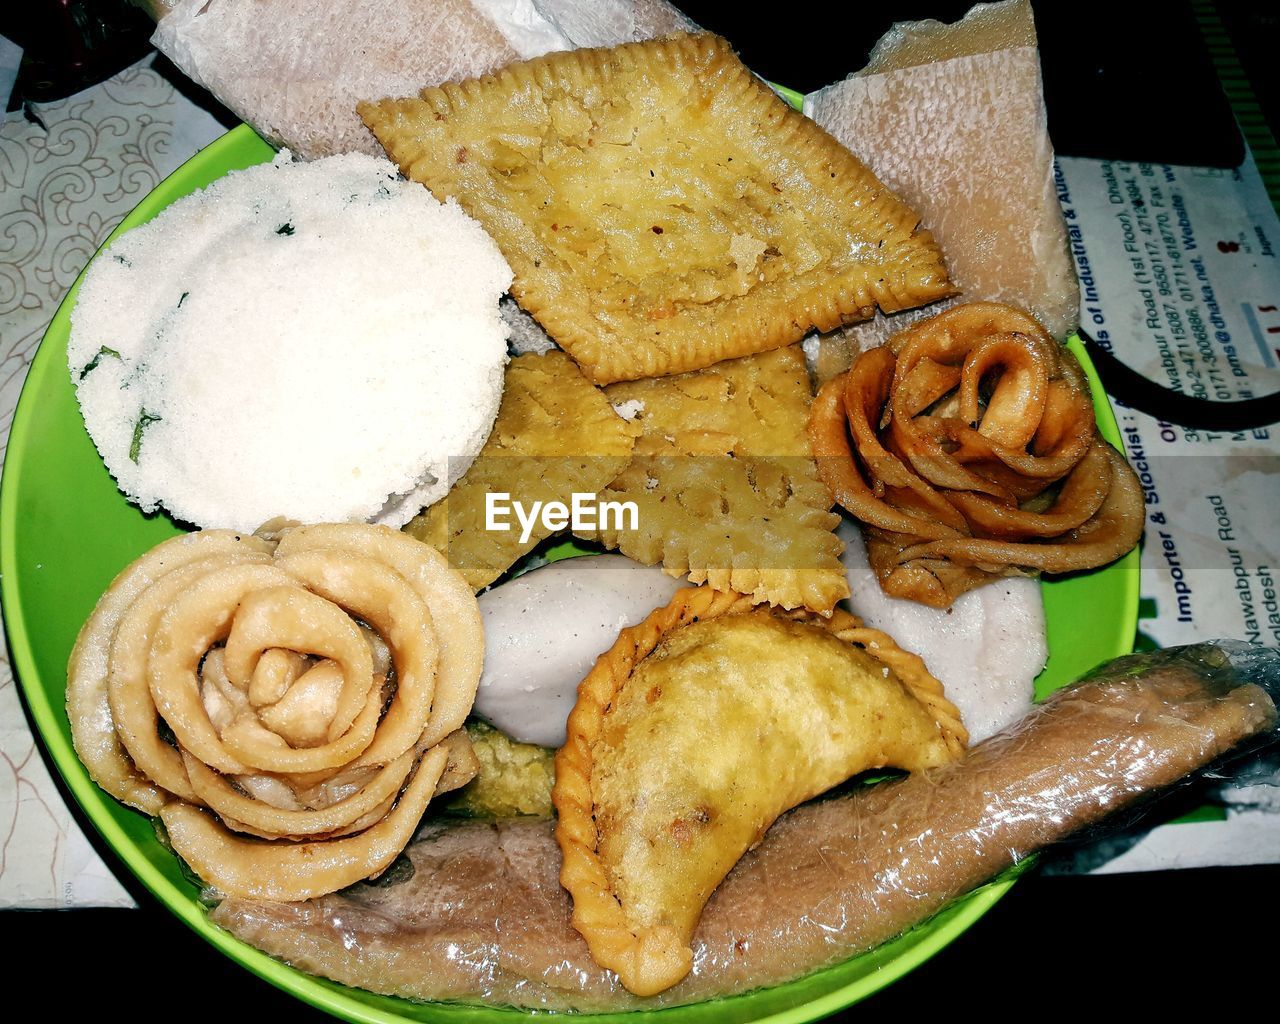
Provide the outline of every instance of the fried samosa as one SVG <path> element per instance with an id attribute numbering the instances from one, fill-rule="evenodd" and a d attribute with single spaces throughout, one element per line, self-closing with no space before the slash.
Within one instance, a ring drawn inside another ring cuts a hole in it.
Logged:
<path id="1" fill-rule="evenodd" d="M 553 798 L 559 817 L 557 835 L 564 857 L 561 881 L 574 898 L 574 926 L 583 934 L 596 962 L 615 971 L 624 985 L 638 995 L 655 995 L 683 978 L 693 962 L 689 944 L 703 907 L 723 878 L 783 812 L 863 771 L 889 766 L 914 771 L 943 764 L 960 754 L 967 738 L 957 714 L 919 660 L 844 612 L 828 620 L 806 613 L 794 617 L 756 609 L 742 596 L 703 589 L 680 591 L 670 604 L 623 634 L 582 683 L 568 726 L 568 741 L 557 756 Z"/>

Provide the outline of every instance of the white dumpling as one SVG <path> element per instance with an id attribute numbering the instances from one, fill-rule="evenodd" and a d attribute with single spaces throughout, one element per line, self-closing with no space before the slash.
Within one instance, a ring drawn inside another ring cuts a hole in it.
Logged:
<path id="1" fill-rule="evenodd" d="M 621 629 L 639 622 L 654 609 L 667 603 L 678 589 L 689 584 L 669 576 L 657 567 L 644 566 L 618 554 L 569 558 L 532 570 L 479 596 L 485 634 L 485 661 L 473 712 L 517 741 L 552 747 L 564 744 L 566 719 L 575 702 L 577 687 L 599 655 L 611 647 Z"/>
<path id="2" fill-rule="evenodd" d="M 974 744 L 1023 716 L 1034 700 L 1034 681 L 1049 656 L 1039 579 L 1016 577 L 1000 579 L 960 595 L 950 609 L 937 609 L 884 594 L 870 566 L 860 529 L 846 518 L 836 530 L 846 546 L 842 556 L 851 592 L 849 608 L 869 626 L 890 634 L 904 648 L 920 655 L 929 669 L 943 684 L 947 696 L 958 708 Z"/>

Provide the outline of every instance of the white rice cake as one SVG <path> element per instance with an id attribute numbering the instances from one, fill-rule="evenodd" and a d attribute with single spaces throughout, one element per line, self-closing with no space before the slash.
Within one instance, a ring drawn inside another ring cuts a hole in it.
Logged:
<path id="1" fill-rule="evenodd" d="M 499 299 L 511 283 L 511 270 L 484 230 L 453 203 L 441 204 L 417 184 L 403 182 L 389 162 L 355 153 L 302 165 L 283 153 L 273 163 L 234 173 L 169 207 L 152 221 L 122 236 L 90 266 L 73 313 L 67 359 L 87 428 L 121 490 L 146 512 L 162 505 L 176 518 L 200 527 L 251 530 L 277 515 L 306 522 L 371 520 L 398 527 L 441 496 L 466 469 L 488 436 L 500 402 L 507 332 L 499 313 Z"/>

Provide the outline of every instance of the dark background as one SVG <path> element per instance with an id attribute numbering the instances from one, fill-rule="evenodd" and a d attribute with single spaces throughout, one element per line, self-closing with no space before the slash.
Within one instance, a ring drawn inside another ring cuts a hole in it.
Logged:
<path id="1" fill-rule="evenodd" d="M 1268 1006 L 1275 967 L 1275 916 L 1280 907 L 1280 865 L 1116 876 L 1052 877 L 1033 872 L 960 940 L 901 981 L 837 1017 L 841 1020 L 907 1019 L 916 1014 L 988 1014 L 997 1019 L 1047 1015 L 1153 1015 L 1242 1008 L 1237 993 L 1255 993 Z M 1035 2 L 1051 133 L 1060 154 L 1235 167 L 1241 160 L 1241 142 L 1199 33 L 1192 3 Z M 306 1021 L 326 1019 L 259 981 L 190 934 L 120 872 L 143 907 L 139 911 L 0 912 L 0 924 L 10 958 L 6 971 L 11 998 L 38 982 L 21 964 L 40 965 L 45 1011 L 84 1014 L 120 1011 L 148 1019 L 226 1017 Z M 901 0 L 880 4 L 772 4 L 760 7 L 689 0 L 680 6 L 706 27 L 728 36 L 754 71 L 803 92 L 833 82 L 861 66 L 871 45 L 893 20 L 960 17 L 970 4 Z M 26 99 L 51 98 L 99 80 L 145 53 L 146 22 L 115 0 L 92 3 L 3 4 L 0 31 L 27 47 L 29 59 L 11 109 Z M 1276 15 L 1273 6 L 1224 0 L 1216 5 L 1274 133 L 1278 113 Z"/>

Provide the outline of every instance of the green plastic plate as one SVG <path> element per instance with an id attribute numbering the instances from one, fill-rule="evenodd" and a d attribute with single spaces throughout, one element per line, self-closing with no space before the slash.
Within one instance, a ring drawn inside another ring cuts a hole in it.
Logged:
<path id="1" fill-rule="evenodd" d="M 259 952 L 212 925 L 174 856 L 157 841 L 149 819 L 120 805 L 94 785 L 74 754 L 64 708 L 65 666 L 79 628 L 115 573 L 150 547 L 179 530 L 163 515 L 145 516 L 120 495 L 84 429 L 67 370 L 65 348 L 78 282 L 55 315 L 31 368 L 14 419 L 0 495 L 0 588 L 15 667 L 35 724 L 56 767 L 87 816 L 125 865 L 166 907 L 218 949 L 269 982 L 312 1005 L 356 1022 L 418 1021 L 501 1022 L 524 1016 L 519 1011 L 448 1004 L 421 1004 L 352 989 L 304 974 Z M 723 1024 L 764 1020 L 797 1024 L 827 1015 L 876 991 L 932 956 L 977 920 L 1013 883 L 1007 876 L 962 899 L 930 921 L 874 951 L 786 985 L 692 1007 L 593 1017 L 592 1021 L 635 1021 L 637 1017 Z M 1130 650 L 1136 626 L 1138 567 L 1136 552 L 1103 571 L 1044 584 L 1051 658 L 1037 685 L 1041 694 L 1065 683 L 1101 661 Z M 157 187 L 119 226 L 117 234 L 148 220 L 173 201 L 232 171 L 270 160 L 274 152 L 247 127 L 238 127 L 200 153 Z M 1118 439 L 1115 421 L 1087 362 L 1103 433 L 1114 444 Z"/>

